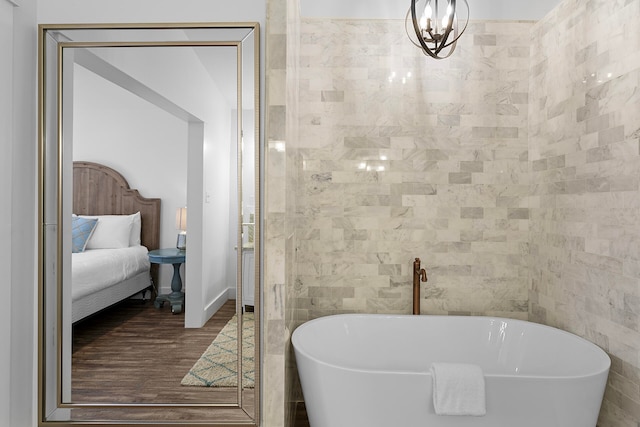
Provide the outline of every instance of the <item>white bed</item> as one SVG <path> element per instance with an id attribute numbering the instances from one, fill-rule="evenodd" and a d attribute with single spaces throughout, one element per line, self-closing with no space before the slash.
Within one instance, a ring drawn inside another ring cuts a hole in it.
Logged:
<path id="1" fill-rule="evenodd" d="M 139 292 L 143 291 L 151 286 L 150 273 L 150 264 L 148 258 L 148 251 L 146 247 L 140 245 L 118 249 L 88 249 L 81 253 L 72 253 L 72 322 L 75 322 L 112 304 Z"/>
<path id="2" fill-rule="evenodd" d="M 72 322 L 76 322 L 84 318 L 146 289 L 150 289 L 157 277 L 157 265 L 151 265 L 148 258 L 148 251 L 159 248 L 159 236 L 160 200 L 141 197 L 137 190 L 132 190 L 122 175 L 107 166 L 89 162 L 74 162 L 74 229 L 77 218 L 96 221 L 83 245 L 79 249 L 74 237 L 71 267 L 72 273 Z"/>

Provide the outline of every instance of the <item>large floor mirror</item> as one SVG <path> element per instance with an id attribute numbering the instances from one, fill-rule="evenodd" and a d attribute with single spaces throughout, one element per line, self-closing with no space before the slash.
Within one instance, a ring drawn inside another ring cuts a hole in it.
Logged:
<path id="1" fill-rule="evenodd" d="M 260 377 L 260 182 L 260 95 L 260 31 L 257 23 L 178 24 L 105 24 L 40 25 L 39 32 L 40 241 L 39 302 L 39 399 L 38 418 L 40 425 L 186 424 L 223 425 L 259 425 Z"/>

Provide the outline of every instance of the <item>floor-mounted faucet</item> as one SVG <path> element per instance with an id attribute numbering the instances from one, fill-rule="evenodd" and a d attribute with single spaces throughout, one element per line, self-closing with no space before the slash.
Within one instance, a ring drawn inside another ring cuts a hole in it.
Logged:
<path id="1" fill-rule="evenodd" d="M 421 262 L 419 258 L 415 258 L 413 265 L 413 315 L 420 315 L 420 282 L 427 282 L 427 277 L 425 269 L 421 269 Z"/>

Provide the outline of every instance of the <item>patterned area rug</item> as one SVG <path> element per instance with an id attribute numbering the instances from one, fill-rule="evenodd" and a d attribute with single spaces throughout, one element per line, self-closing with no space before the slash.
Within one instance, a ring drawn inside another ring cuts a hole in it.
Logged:
<path id="1" fill-rule="evenodd" d="M 181 385 L 190 386 L 217 387 L 237 387 L 237 318 L 235 314 L 221 331 L 199 359 L 181 381 Z M 243 332 L 242 337 L 243 341 L 242 354 L 243 377 L 242 384 L 244 388 L 254 388 L 254 350 L 255 330 L 254 313 L 248 312 L 243 315 Z"/>

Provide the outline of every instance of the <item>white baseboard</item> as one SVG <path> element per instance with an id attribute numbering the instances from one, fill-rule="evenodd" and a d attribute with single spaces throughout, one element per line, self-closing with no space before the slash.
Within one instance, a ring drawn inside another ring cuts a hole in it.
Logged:
<path id="1" fill-rule="evenodd" d="M 205 308 L 205 323 L 209 319 L 230 299 L 235 299 L 235 289 L 227 288 L 222 292 L 208 304 Z M 232 293 L 233 290 L 233 296 L 231 295 Z"/>
<path id="2" fill-rule="evenodd" d="M 228 288 L 223 291 L 206 305 L 204 309 L 204 317 L 201 325 L 197 326 L 188 326 L 191 327 L 199 327 L 205 324 L 229 299 L 236 299 L 236 288 Z M 171 288 L 158 288 L 159 294 L 167 294 L 171 293 Z"/>

